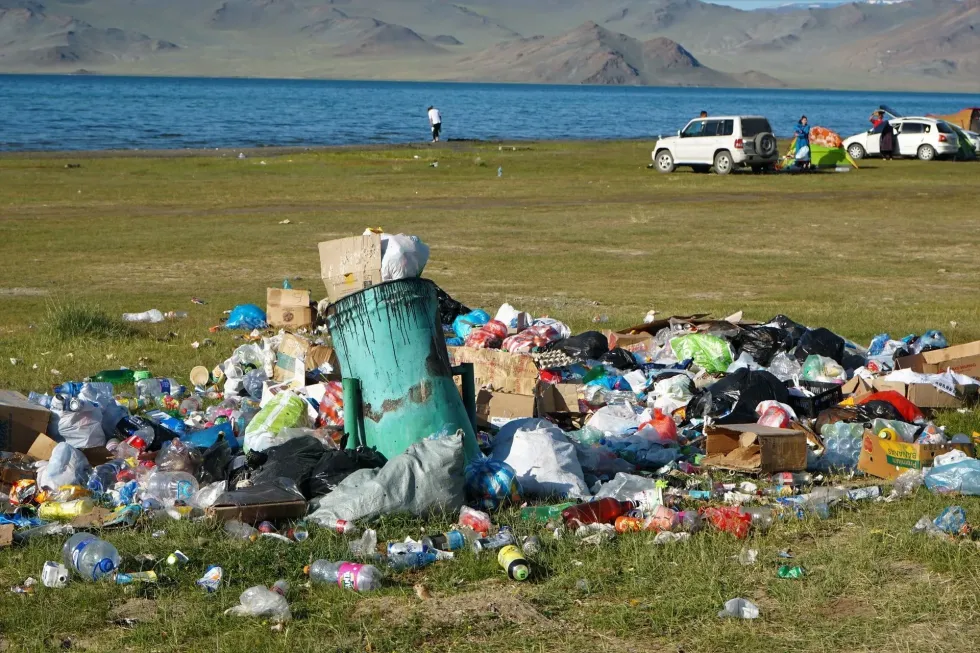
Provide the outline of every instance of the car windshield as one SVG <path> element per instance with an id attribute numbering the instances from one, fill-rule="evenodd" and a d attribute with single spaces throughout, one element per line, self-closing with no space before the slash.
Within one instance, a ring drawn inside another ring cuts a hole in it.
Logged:
<path id="1" fill-rule="evenodd" d="M 767 133 L 772 131 L 771 127 L 767 119 L 763 118 L 742 118 L 742 134 L 743 138 L 752 138 L 761 133 Z"/>

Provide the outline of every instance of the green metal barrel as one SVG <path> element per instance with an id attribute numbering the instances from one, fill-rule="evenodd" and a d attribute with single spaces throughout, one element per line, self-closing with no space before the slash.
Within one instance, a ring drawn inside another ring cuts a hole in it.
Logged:
<path id="1" fill-rule="evenodd" d="M 459 391 L 455 384 L 441 325 L 435 284 L 428 280 L 413 278 L 382 283 L 341 299 L 328 308 L 328 326 L 344 377 L 359 380 L 363 421 L 362 444 L 375 448 L 389 459 L 402 453 L 411 445 L 439 432 L 463 430 L 466 459 L 476 457 L 479 453 L 474 431 Z M 355 418 L 355 413 L 345 406 L 345 420 Z"/>

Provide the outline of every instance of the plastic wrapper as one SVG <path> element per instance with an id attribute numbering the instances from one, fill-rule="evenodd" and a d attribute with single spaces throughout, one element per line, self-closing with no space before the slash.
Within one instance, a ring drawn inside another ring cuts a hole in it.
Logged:
<path id="1" fill-rule="evenodd" d="M 254 485 L 225 492 L 219 496 L 213 505 L 229 506 L 228 505 L 242 506 L 271 503 L 277 503 L 300 500 L 305 500 L 304 495 L 292 480 L 288 478 L 278 478 L 260 485 Z"/>
<path id="2" fill-rule="evenodd" d="M 755 619 L 760 616 L 760 610 L 755 604 L 748 600 L 743 598 L 735 598 L 726 602 L 723 610 L 718 613 L 719 618 L 730 618 Z"/>
<path id="3" fill-rule="evenodd" d="M 389 281 L 417 277 L 421 275 L 429 259 L 430 250 L 428 246 L 417 237 L 401 234 L 395 235 L 381 234 L 382 263 L 381 267 L 382 281 Z"/>
<path id="4" fill-rule="evenodd" d="M 671 339 L 670 346 L 678 360 L 693 359 L 696 366 L 710 373 L 721 373 L 726 371 L 733 361 L 733 356 L 729 343 L 720 337 L 702 334 L 690 334 Z"/>
<path id="5" fill-rule="evenodd" d="M 313 471 L 309 480 L 309 491 L 311 496 L 322 496 L 330 493 L 345 479 L 353 473 L 361 469 L 376 469 L 384 466 L 385 460 L 382 455 L 371 449 L 360 448 L 355 450 L 329 450 L 324 452 Z"/>
<path id="6" fill-rule="evenodd" d="M 672 414 L 681 407 L 687 406 L 693 397 L 695 389 L 692 380 L 686 374 L 678 374 L 662 378 L 654 382 L 653 388 L 648 394 L 653 397 L 653 407 L 662 411 L 666 414 Z"/>
<path id="7" fill-rule="evenodd" d="M 485 457 L 471 461 L 466 467 L 464 472 L 467 500 L 470 505 L 489 510 L 496 510 L 509 502 L 519 506 L 521 499 L 521 493 L 514 468 L 504 462 Z"/>
<path id="8" fill-rule="evenodd" d="M 787 351 L 792 348 L 793 344 L 792 336 L 787 331 L 777 327 L 765 326 L 758 327 L 745 327 L 734 339 L 732 344 L 740 357 L 744 354 L 748 354 L 755 362 L 763 367 L 768 367 L 777 353 L 781 351 Z"/>
<path id="9" fill-rule="evenodd" d="M 470 308 L 455 300 L 438 286 L 436 290 L 442 325 L 452 325 L 455 319 L 461 315 L 471 312 Z"/>
<path id="10" fill-rule="evenodd" d="M 942 332 L 935 330 L 930 330 L 914 341 L 909 347 L 910 353 L 917 354 L 938 349 L 942 349 L 948 347 L 948 343 L 946 338 Z"/>
<path id="11" fill-rule="evenodd" d="M 512 353 L 529 353 L 547 346 L 562 339 L 562 330 L 554 324 L 543 324 L 530 327 L 515 335 L 510 336 L 503 341 L 502 348 Z"/>
<path id="12" fill-rule="evenodd" d="M 554 496 L 577 498 L 587 497 L 591 495 L 584 481 L 584 475 L 574 446 L 560 429 L 547 421 L 532 418 L 512 421 L 503 427 L 494 441 L 491 458 L 507 463 L 515 471 L 517 480 L 525 496 L 549 497 Z"/>
<path id="13" fill-rule="evenodd" d="M 126 409 L 116 403 L 114 395 L 106 390 L 101 384 L 84 383 L 78 397 L 84 401 L 97 405 L 101 411 L 102 417 L 102 429 L 106 437 L 111 437 L 120 421 L 127 415 Z"/>
<path id="14" fill-rule="evenodd" d="M 615 348 L 603 354 L 599 359 L 600 362 L 622 372 L 640 369 L 632 353 L 622 348 Z"/>
<path id="15" fill-rule="evenodd" d="M 785 384 L 768 372 L 741 369 L 708 386 L 695 395 L 687 407 L 687 417 L 709 417 L 723 424 L 739 424 L 753 423 L 758 419 L 754 409 L 763 401 L 774 400 L 784 404 L 789 403 L 789 395 Z"/>
<path id="16" fill-rule="evenodd" d="M 502 345 L 504 339 L 497 334 L 497 330 L 488 328 L 494 322 L 492 321 L 482 327 L 471 331 L 465 340 L 465 346 L 476 349 L 499 349 Z M 506 327 L 503 334 L 506 336 Z"/>
<path id="17" fill-rule="evenodd" d="M 240 604 L 227 610 L 226 614 L 237 616 L 266 618 L 274 622 L 282 622 L 290 620 L 292 615 L 287 601 L 282 594 L 262 586 L 255 586 L 247 589 L 240 595 Z"/>
<path id="18" fill-rule="evenodd" d="M 57 418 L 57 432 L 63 440 L 72 446 L 80 449 L 104 446 L 106 442 L 106 436 L 102 425 L 103 413 L 97 405 L 83 401 L 81 406 L 76 411 L 65 411 L 51 410 Z"/>
<path id="19" fill-rule="evenodd" d="M 934 521 L 935 526 L 945 533 L 956 536 L 969 534 L 969 527 L 967 523 L 965 510 L 960 506 L 948 506 Z"/>
<path id="20" fill-rule="evenodd" d="M 324 384 L 325 390 L 324 394 L 319 403 L 318 414 L 315 425 L 318 428 L 329 426 L 335 426 L 339 427 L 344 426 L 344 415 L 343 392 L 342 382 L 338 381 L 330 381 Z"/>
<path id="21" fill-rule="evenodd" d="M 791 380 L 802 375 L 802 365 L 786 352 L 778 352 L 773 358 L 768 367 L 769 372 L 781 380 L 786 381 Z"/>
<path id="22" fill-rule="evenodd" d="M 161 471 L 180 471 L 195 474 L 202 461 L 201 457 L 197 450 L 192 449 L 182 442 L 178 437 L 164 444 L 156 458 L 157 468 Z"/>
<path id="23" fill-rule="evenodd" d="M 588 422 L 588 426 L 607 435 L 616 436 L 622 435 L 638 430 L 640 423 L 640 417 L 632 407 L 625 405 L 607 405 L 595 412 Z"/>
<path id="24" fill-rule="evenodd" d="M 237 305 L 231 312 L 224 328 L 233 329 L 240 329 L 249 330 L 266 328 L 268 325 L 265 311 L 258 306 L 253 304 Z"/>
<path id="25" fill-rule="evenodd" d="M 631 500 L 641 492 L 658 492 L 656 479 L 625 473 L 617 473 L 611 481 L 603 484 L 593 498 L 595 500 L 606 498 L 612 498 L 622 501 Z"/>
<path id="26" fill-rule="evenodd" d="M 284 429 L 309 426 L 309 419 L 307 413 L 307 402 L 295 393 L 291 391 L 284 391 L 276 395 L 259 411 L 245 429 L 243 448 L 247 454 L 250 450 L 262 451 L 280 443 L 279 433 Z"/>
<path id="27" fill-rule="evenodd" d="M 747 538 L 751 524 L 751 516 L 741 512 L 738 507 L 727 506 L 719 508 L 708 508 L 703 511 L 703 516 L 707 520 L 716 528 L 721 531 L 731 534 L 740 539 Z"/>
<path id="28" fill-rule="evenodd" d="M 880 418 L 916 423 L 923 421 L 924 416 L 921 410 L 914 404 L 897 391 L 891 390 L 872 394 L 861 397 L 856 403 L 869 419 Z"/>
<path id="29" fill-rule="evenodd" d="M 227 481 L 218 481 L 200 488 L 193 496 L 190 502 L 192 506 L 203 510 L 209 507 L 215 503 L 221 495 L 227 491 Z"/>
<path id="30" fill-rule="evenodd" d="M 761 402 L 756 408 L 756 412 L 759 417 L 758 424 L 764 425 L 776 428 L 789 428 L 791 422 L 797 418 L 795 412 L 789 405 L 771 400 Z"/>
<path id="31" fill-rule="evenodd" d="M 676 422 L 670 416 L 666 415 L 659 409 L 655 409 L 652 415 L 648 415 L 648 418 L 640 424 L 639 430 L 639 434 L 644 435 L 645 430 L 651 430 L 656 433 L 656 437 L 644 436 L 661 443 L 676 442 L 678 437 Z"/>

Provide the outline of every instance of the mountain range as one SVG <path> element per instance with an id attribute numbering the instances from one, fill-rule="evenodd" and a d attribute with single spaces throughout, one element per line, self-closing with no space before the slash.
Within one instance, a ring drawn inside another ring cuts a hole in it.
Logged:
<path id="1" fill-rule="evenodd" d="M 51 73 L 84 70 L 107 74 L 302 77 L 522 82 L 611 85 L 768 86 L 942 90 L 980 92 L 980 0 L 907 0 L 900 2 L 859 2 L 747 11 L 697 0 L 475 0 L 464 4 L 463 0 L 0 0 L 0 72 Z"/>

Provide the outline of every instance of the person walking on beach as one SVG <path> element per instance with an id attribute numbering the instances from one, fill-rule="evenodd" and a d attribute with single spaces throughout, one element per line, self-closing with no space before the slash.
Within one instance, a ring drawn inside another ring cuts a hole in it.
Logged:
<path id="1" fill-rule="evenodd" d="M 807 117 L 803 115 L 795 129 L 796 143 L 795 141 L 796 160 L 802 170 L 806 171 L 810 170 L 811 158 L 810 140 L 809 138 L 810 130 Z"/>
<path id="2" fill-rule="evenodd" d="M 428 106 L 428 118 L 431 130 L 433 143 L 439 142 L 441 130 L 441 122 L 442 124 L 441 114 L 439 110 L 433 106 Z"/>

